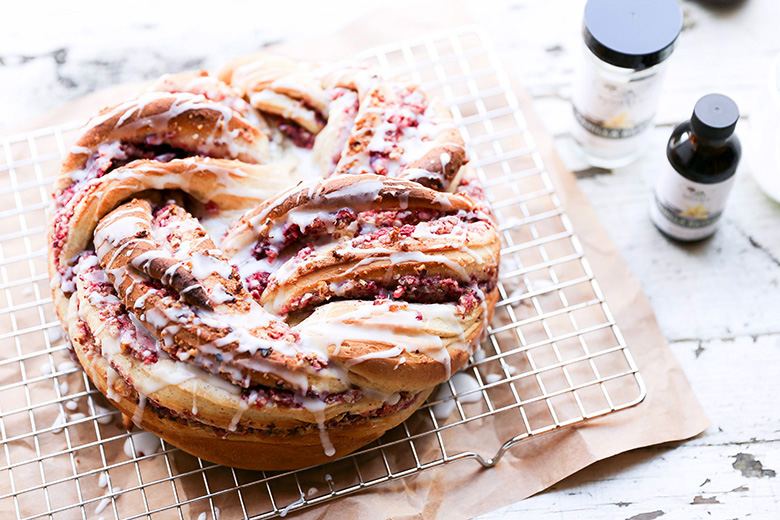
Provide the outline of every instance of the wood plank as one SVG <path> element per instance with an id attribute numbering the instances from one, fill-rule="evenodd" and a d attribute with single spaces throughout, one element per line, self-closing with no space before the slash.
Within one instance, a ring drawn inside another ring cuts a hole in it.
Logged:
<path id="1" fill-rule="evenodd" d="M 669 67 L 656 125 L 646 153 L 638 162 L 609 174 L 582 179 L 579 183 L 652 302 L 663 332 L 670 340 L 729 337 L 780 332 L 780 234 L 774 229 L 780 220 L 780 206 L 763 195 L 751 177 L 749 158 L 745 157 L 720 230 L 713 239 L 697 245 L 682 245 L 671 242 L 657 232 L 647 216 L 655 179 L 668 166 L 664 149 L 673 125 L 689 117 L 697 98 L 713 89 L 733 96 L 744 114 L 737 130 L 743 141 L 749 139 L 749 115 L 765 79 L 769 63 L 780 48 L 780 32 L 773 26 L 780 17 L 780 3 L 754 0 L 735 12 L 713 12 L 693 2 L 684 2 L 685 28 Z M 574 66 L 581 52 L 580 29 L 584 1 L 560 0 L 538 2 L 527 0 L 472 11 L 477 18 L 496 27 L 491 32 L 509 65 L 535 96 L 535 105 L 569 169 L 594 171 L 580 158 L 574 154 L 569 129 L 572 122 L 570 100 Z"/>
<path id="2" fill-rule="evenodd" d="M 740 337 L 733 340 L 683 341 L 672 344 L 672 348 L 685 367 L 694 389 L 714 423 L 705 433 L 689 441 L 635 450 L 597 463 L 565 480 L 544 493 L 480 517 L 484 520 L 502 518 L 530 517 L 542 519 L 651 518 L 654 511 L 663 511 L 665 518 L 747 518 L 776 518 L 780 481 L 776 474 L 780 469 L 780 418 L 776 402 L 765 397 L 780 393 L 780 379 L 775 375 L 780 362 L 780 334 L 758 338 Z"/>

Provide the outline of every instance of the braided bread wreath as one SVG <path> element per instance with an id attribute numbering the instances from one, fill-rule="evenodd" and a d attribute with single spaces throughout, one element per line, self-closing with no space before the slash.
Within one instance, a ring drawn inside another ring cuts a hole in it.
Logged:
<path id="1" fill-rule="evenodd" d="M 463 142 L 447 111 L 406 80 L 383 78 L 374 71 L 356 66 L 305 65 L 269 55 L 232 62 L 216 77 L 202 73 L 165 76 L 139 97 L 103 111 L 86 124 L 66 158 L 56 182 L 49 234 L 49 266 L 56 309 L 79 360 L 96 387 L 137 425 L 190 453 L 210 461 L 247 469 L 280 470 L 319 464 L 354 451 L 405 420 L 425 401 L 432 389 L 466 364 L 485 330 L 497 299 L 498 232 L 479 186 L 467 168 Z"/>

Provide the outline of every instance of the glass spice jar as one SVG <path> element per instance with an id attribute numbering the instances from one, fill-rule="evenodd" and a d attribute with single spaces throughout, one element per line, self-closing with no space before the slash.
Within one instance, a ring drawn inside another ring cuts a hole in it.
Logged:
<path id="1" fill-rule="evenodd" d="M 675 42 L 682 28 L 682 12 L 677 0 L 589 0 L 585 8 L 583 24 L 583 56 L 578 62 L 572 99 L 575 122 L 571 131 L 583 155 L 590 164 L 607 168 L 623 166 L 633 161 L 641 155 L 657 109 L 667 59 L 672 53 Z"/>

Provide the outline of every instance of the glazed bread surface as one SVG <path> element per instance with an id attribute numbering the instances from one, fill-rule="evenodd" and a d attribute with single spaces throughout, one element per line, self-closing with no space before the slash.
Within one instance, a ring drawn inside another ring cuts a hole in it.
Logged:
<path id="1" fill-rule="evenodd" d="M 486 330 L 496 304 L 500 235 L 478 182 L 468 165 L 463 141 L 445 108 L 410 82 L 355 65 L 301 64 L 281 57 L 258 55 L 233 61 L 215 77 L 202 72 L 165 76 L 136 98 L 104 110 L 87 123 L 68 153 L 56 182 L 49 231 L 49 266 L 55 307 L 77 358 L 97 388 L 134 424 L 205 460 L 248 469 L 283 470 L 318 464 L 361 448 L 402 422 L 423 404 L 434 387 L 465 366 Z"/>

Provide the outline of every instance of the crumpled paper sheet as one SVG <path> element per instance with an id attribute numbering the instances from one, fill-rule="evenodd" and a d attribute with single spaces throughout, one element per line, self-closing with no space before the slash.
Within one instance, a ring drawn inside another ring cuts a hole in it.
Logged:
<path id="1" fill-rule="evenodd" d="M 295 518 L 447 518 L 469 518 L 509 504 L 543 490 L 592 463 L 630 449 L 693 437 L 710 424 L 660 331 L 645 296 L 574 180 L 555 154 L 551 138 L 545 134 L 524 90 L 514 86 L 547 168 L 630 350 L 647 386 L 647 397 L 637 406 L 521 442 L 510 450 L 494 468 L 484 469 L 475 461 L 459 461 L 288 515 Z M 335 59 L 353 56 L 363 49 L 470 23 L 457 4 L 434 2 L 422 4 L 415 16 L 391 10 L 372 15 L 349 26 L 330 38 L 307 45 L 269 49 L 301 59 Z M 472 450 L 489 459 L 500 445 L 524 429 L 516 411 L 475 421 L 443 433 L 448 454 Z M 25 127 L 34 128 L 85 117 L 101 106 L 121 99 L 138 88 L 122 86 L 75 102 Z M 37 449 L 29 439 L 13 443 L 11 461 L 35 459 L 36 449 L 44 454 L 66 449 L 66 439 L 60 434 Z M 197 472 L 176 480 L 179 502 L 199 497 L 205 494 L 203 477 Z M 149 508 L 164 507 L 175 500 L 170 482 L 143 489 Z M 67 456 L 57 456 L 44 461 L 47 482 L 72 475 L 72 465 Z M 78 501 L 72 481 L 47 488 L 54 509 Z M 146 483 L 167 477 L 167 470 L 160 456 L 140 461 L 138 469 Z M 40 470 L 36 463 L 14 468 L 15 489 L 23 489 L 40 483 Z M 78 451 L 74 461 L 80 473 L 104 466 L 98 448 Z M 215 498 L 223 520 L 243 517 L 234 492 Z M 249 486 L 243 493 L 249 515 L 268 510 L 267 496 Z M 120 496 L 120 517 L 145 511 L 139 490 Z M 194 458 L 180 452 L 165 454 L 176 475 L 198 469 Z M 129 465 L 111 470 L 112 486 L 138 486 L 135 468 Z M 442 455 L 433 435 L 415 442 L 421 460 L 432 460 Z M 80 428 L 68 428 L 72 446 L 96 441 L 91 421 Z M 23 516 L 41 510 L 44 492 L 27 493 L 19 500 Z M 235 486 L 227 471 L 207 471 L 211 492 Z M 83 499 L 101 496 L 106 490 L 97 487 L 97 475 L 79 479 Z M 122 448 L 124 438 L 104 444 L 108 464 L 127 460 Z M 4 418 L 8 438 L 30 426 L 26 414 Z M 335 485 L 355 477 L 334 463 L 326 467 Z M 33 394 L 53 398 L 51 380 L 27 386 Z M 210 507 L 204 499 L 183 507 L 193 518 Z M 289 480 L 274 490 L 277 497 L 299 495 Z M 102 438 L 122 435 L 115 422 L 100 427 Z M 39 429 L 50 425 L 57 413 L 43 412 L 37 417 Z M 2 517 L 16 515 L 11 499 L 0 503 Z M 0 345 L 0 358 L 17 355 L 9 341 Z M 250 472 L 236 471 L 240 484 L 257 478 Z M 390 454 L 391 464 L 404 463 L 409 454 Z M 0 479 L 1 495 L 11 490 L 6 475 Z M 13 377 L 13 368 L 0 366 L 0 378 Z M 76 508 L 62 513 L 62 518 L 81 518 Z M 531 424 L 544 411 L 528 409 Z M 172 509 L 154 516 L 159 519 L 177 516 Z M 10 395 L 0 397 L 3 409 L 9 409 Z M 115 516 L 110 507 L 103 514 L 107 519 Z M 72 381 L 82 379 L 80 374 L 67 376 Z M 372 461 L 362 468 L 369 476 Z M 98 501 L 86 507 L 90 515 Z M 410 421 L 425 421 L 416 415 Z M 137 503 L 136 512 L 128 504 Z M 304 493 L 309 486 L 302 482 Z"/>

